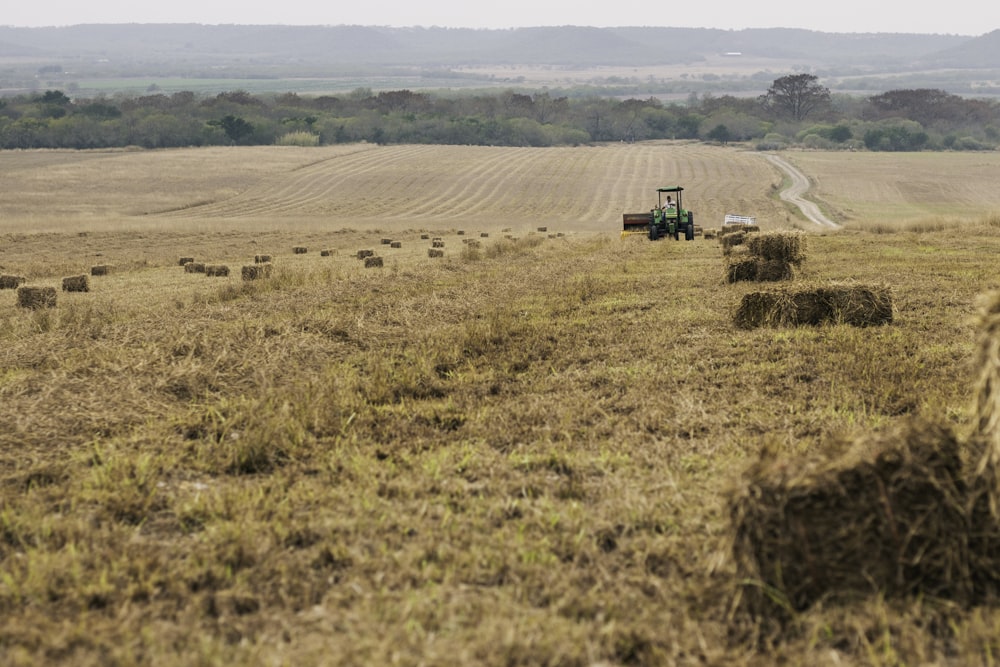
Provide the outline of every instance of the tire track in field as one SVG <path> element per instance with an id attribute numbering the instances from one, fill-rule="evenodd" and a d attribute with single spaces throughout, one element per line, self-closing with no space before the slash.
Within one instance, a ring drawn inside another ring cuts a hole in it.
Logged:
<path id="1" fill-rule="evenodd" d="M 781 199 L 797 206 L 804 216 L 812 222 L 823 227 L 839 229 L 841 226 L 824 215 L 817 204 L 804 198 L 804 194 L 809 190 L 810 184 L 808 177 L 789 162 L 778 156 L 771 154 L 765 154 L 765 158 L 784 172 L 792 181 L 789 187 L 781 191 L 780 195 Z"/>

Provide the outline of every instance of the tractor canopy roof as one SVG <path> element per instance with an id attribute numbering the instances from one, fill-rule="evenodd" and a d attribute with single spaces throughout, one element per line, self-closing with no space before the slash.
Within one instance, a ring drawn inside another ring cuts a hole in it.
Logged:
<path id="1" fill-rule="evenodd" d="M 680 186 L 673 186 L 671 187 L 662 187 L 657 189 L 657 192 L 681 192 L 684 188 Z"/>

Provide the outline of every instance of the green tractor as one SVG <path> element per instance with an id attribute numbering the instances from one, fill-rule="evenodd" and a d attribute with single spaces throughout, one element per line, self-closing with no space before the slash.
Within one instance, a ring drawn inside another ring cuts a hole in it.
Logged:
<path id="1" fill-rule="evenodd" d="M 685 240 L 693 240 L 695 236 L 694 215 L 692 211 L 683 208 L 682 201 L 683 186 L 657 188 L 658 202 L 656 207 L 647 213 L 624 213 L 622 237 L 640 234 L 649 236 L 650 241 L 668 237 L 678 240 L 683 233 Z"/>

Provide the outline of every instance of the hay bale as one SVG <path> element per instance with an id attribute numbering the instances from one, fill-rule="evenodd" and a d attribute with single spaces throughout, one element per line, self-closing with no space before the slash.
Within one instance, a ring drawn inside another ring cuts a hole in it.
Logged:
<path id="1" fill-rule="evenodd" d="M 756 258 L 756 276 L 755 280 L 758 282 L 774 282 L 791 280 L 794 274 L 793 270 L 792 263 L 778 259 L 771 260 Z"/>
<path id="2" fill-rule="evenodd" d="M 62 278 L 62 291 L 71 292 L 89 292 L 89 279 L 87 275 L 81 274 L 82 275 L 71 276 Z"/>
<path id="3" fill-rule="evenodd" d="M 189 263 L 194 262 L 194 258 L 192 257 L 180 257 L 178 263 L 180 266 L 184 266 Z"/>
<path id="4" fill-rule="evenodd" d="M 246 281 L 250 281 L 269 278 L 272 273 L 272 264 L 268 263 L 263 263 L 251 265 L 243 266 L 241 272 L 242 280 Z"/>
<path id="5" fill-rule="evenodd" d="M 397 249 L 402 247 L 402 243 L 398 241 L 393 241 L 390 245 L 391 248 Z"/>
<path id="6" fill-rule="evenodd" d="M 357 258 L 362 260 L 370 257 L 374 256 L 374 251 L 369 249 L 362 249 L 357 251 Z"/>
<path id="7" fill-rule="evenodd" d="M 383 266 L 383 258 L 379 256 L 369 256 L 364 259 L 364 265 L 366 268 L 381 267 Z"/>
<path id="8" fill-rule="evenodd" d="M 189 262 L 184 265 L 185 273 L 205 273 L 205 264 L 200 262 Z"/>
<path id="9" fill-rule="evenodd" d="M 7 274 L 0 274 L 0 289 L 15 289 L 26 282 L 26 277 Z"/>
<path id="10" fill-rule="evenodd" d="M 426 240 L 430 239 L 430 235 L 428 234 L 421 234 L 420 237 L 421 240 Z"/>
<path id="11" fill-rule="evenodd" d="M 323 249 L 319 252 L 321 257 L 326 257 L 333 256 L 334 252 L 332 249 Z"/>
<path id="12" fill-rule="evenodd" d="M 428 251 L 428 256 L 432 258 L 437 258 L 444 257 L 444 251 L 439 249 L 434 248 L 430 248 Z"/>
<path id="13" fill-rule="evenodd" d="M 95 265 L 91 267 L 90 272 L 90 276 L 107 276 L 113 271 L 113 266 L 101 264 L 103 265 Z"/>
<path id="14" fill-rule="evenodd" d="M 752 292 L 744 295 L 734 317 L 734 323 L 737 327 L 747 329 L 764 326 L 770 327 L 830 324 L 848 324 L 854 326 L 871 326 L 891 323 L 893 318 L 893 303 L 889 288 L 876 286 L 831 284 L 820 287 Z"/>
<path id="15" fill-rule="evenodd" d="M 724 255 L 730 254 L 733 248 L 743 244 L 747 234 L 741 230 L 733 232 L 728 233 L 719 237 L 720 244 Z"/>
<path id="16" fill-rule="evenodd" d="M 455 233 L 460 236 L 465 235 L 465 231 L 463 230 L 459 230 Z"/>
<path id="17" fill-rule="evenodd" d="M 293 254 L 306 254 L 307 252 L 307 247 L 301 246 L 294 246 L 293 249 Z"/>
<path id="18" fill-rule="evenodd" d="M 272 256 L 265 254 L 256 254 L 254 260 L 256 264 L 270 263 L 272 260 Z"/>
<path id="19" fill-rule="evenodd" d="M 432 242 L 432 248 L 444 248 L 445 246 L 444 241 L 440 240 L 435 240 L 433 241 Z"/>
<path id="20" fill-rule="evenodd" d="M 537 227 L 537 231 L 542 233 L 547 232 L 547 226 L 539 226 L 541 227 Z"/>
<path id="21" fill-rule="evenodd" d="M 382 238 L 381 240 L 381 244 L 384 245 L 389 245 L 392 243 L 392 239 L 388 238 Z"/>
<path id="22" fill-rule="evenodd" d="M 879 439 L 862 440 L 845 454 L 831 459 L 763 460 L 750 469 L 729 504 L 737 579 L 743 583 L 741 605 L 753 615 L 774 619 L 787 618 L 791 610 L 802 611 L 820 600 L 842 599 L 877 593 L 891 597 L 922 594 L 968 601 L 976 584 L 969 563 L 965 489 L 959 443 L 945 426 L 912 422 Z"/>
<path id="23" fill-rule="evenodd" d="M 227 277 L 230 273 L 230 268 L 226 265 L 206 265 L 205 270 L 206 276 L 213 277 Z"/>
<path id="24" fill-rule="evenodd" d="M 481 238 L 487 238 L 489 237 L 489 233 L 487 232 L 481 232 L 480 235 Z"/>
<path id="25" fill-rule="evenodd" d="M 709 230 L 705 230 L 702 237 L 706 240 L 712 240 L 716 239 L 717 235 L 716 231 Z"/>
<path id="26" fill-rule="evenodd" d="M 726 263 L 725 269 L 726 273 L 725 278 L 726 282 L 730 284 L 738 282 L 752 282 L 757 280 L 757 267 L 758 263 L 756 259 L 745 254 L 738 257 L 731 257 Z"/>
<path id="27" fill-rule="evenodd" d="M 22 286 L 17 289 L 17 298 L 18 306 L 30 309 L 38 309 L 55 307 L 57 293 L 55 287 L 34 287 Z"/>
<path id="28" fill-rule="evenodd" d="M 799 266 L 804 259 L 806 238 L 804 232 L 776 231 L 748 235 L 744 234 L 744 243 L 750 253 L 766 261 L 780 261 Z"/>

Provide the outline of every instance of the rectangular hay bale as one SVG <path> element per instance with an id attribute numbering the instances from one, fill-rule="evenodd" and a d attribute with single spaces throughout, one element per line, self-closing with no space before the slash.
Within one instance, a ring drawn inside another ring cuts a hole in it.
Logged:
<path id="1" fill-rule="evenodd" d="M 89 277 L 85 274 L 80 275 L 65 277 L 62 280 L 62 290 L 68 292 L 89 292 Z"/>
<path id="2" fill-rule="evenodd" d="M 0 274 L 0 289 L 16 289 L 26 281 L 26 277 L 7 274 Z"/>
<path id="3" fill-rule="evenodd" d="M 56 306 L 56 301 L 57 293 L 55 287 L 38 287 L 22 286 L 17 289 L 18 306 L 23 308 L 34 309 L 50 308 Z"/>
<path id="4" fill-rule="evenodd" d="M 845 324 L 862 327 L 889 324 L 893 319 L 893 302 L 891 292 L 887 287 L 859 285 L 843 285 L 831 284 L 819 287 L 751 292 L 744 295 L 734 317 L 734 323 L 738 328 L 749 329 L 764 326 L 773 327 L 830 324 Z"/>
<path id="5" fill-rule="evenodd" d="M 242 267 L 241 274 L 242 280 L 246 281 L 250 281 L 268 278 L 271 276 L 272 264 L 268 263 L 259 263 L 261 264 L 247 265 Z"/>

